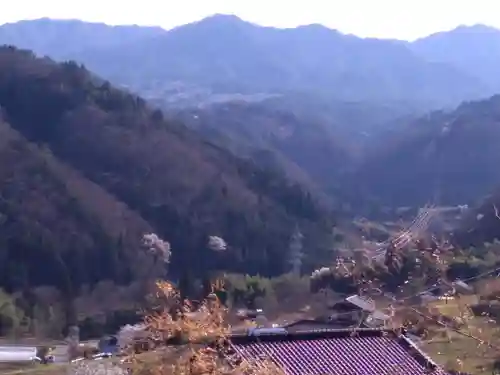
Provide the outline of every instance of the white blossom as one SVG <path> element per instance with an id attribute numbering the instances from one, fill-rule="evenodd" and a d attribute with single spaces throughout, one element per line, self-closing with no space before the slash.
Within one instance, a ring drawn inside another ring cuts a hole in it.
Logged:
<path id="1" fill-rule="evenodd" d="M 146 325 L 142 324 L 131 325 L 127 324 L 121 328 L 117 335 L 117 339 L 119 348 L 123 350 L 129 347 L 135 340 L 140 338 L 144 338 L 146 333 Z"/>
<path id="2" fill-rule="evenodd" d="M 227 250 L 227 244 L 224 239 L 218 236 L 209 236 L 208 243 L 208 248 L 214 251 L 223 251 Z"/>
<path id="3" fill-rule="evenodd" d="M 67 375 L 127 375 L 128 373 L 126 369 L 112 363 L 101 361 L 82 361 L 77 363 L 70 365 L 67 370 Z"/>
<path id="4" fill-rule="evenodd" d="M 143 244 L 147 251 L 154 255 L 158 256 L 166 263 L 170 262 L 171 250 L 170 243 L 161 239 L 159 236 L 153 233 L 143 235 Z"/>
<path id="5" fill-rule="evenodd" d="M 330 268 L 326 267 L 322 267 L 322 268 L 315 270 L 311 275 L 311 279 L 319 279 L 328 275 L 332 273 L 331 272 Z"/>

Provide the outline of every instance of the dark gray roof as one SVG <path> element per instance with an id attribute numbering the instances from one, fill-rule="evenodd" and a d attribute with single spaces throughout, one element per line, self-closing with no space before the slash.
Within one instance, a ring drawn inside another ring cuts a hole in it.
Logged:
<path id="1" fill-rule="evenodd" d="M 422 352 L 405 336 L 389 330 L 373 329 L 345 329 L 341 330 L 328 330 L 278 335 L 262 335 L 258 337 L 244 336 L 239 336 L 231 338 L 231 348 L 239 358 L 251 361 L 258 361 L 264 359 L 270 359 L 283 369 L 286 375 L 320 374 L 331 375 L 344 375 L 348 374 L 367 375 L 389 374 L 394 375 L 446 375 L 445 371 L 438 366 Z"/>
<path id="2" fill-rule="evenodd" d="M 375 306 L 374 302 L 366 298 L 362 297 L 358 295 L 353 295 L 351 296 L 346 298 L 346 302 L 347 301 L 360 308 L 366 311 L 370 312 L 374 312 L 375 310 Z"/>
<path id="3" fill-rule="evenodd" d="M 324 329 L 334 329 L 347 328 L 342 324 L 338 324 L 334 322 L 316 320 L 312 319 L 304 319 L 285 325 L 284 328 L 286 328 L 288 332 L 309 331 L 319 330 Z"/>

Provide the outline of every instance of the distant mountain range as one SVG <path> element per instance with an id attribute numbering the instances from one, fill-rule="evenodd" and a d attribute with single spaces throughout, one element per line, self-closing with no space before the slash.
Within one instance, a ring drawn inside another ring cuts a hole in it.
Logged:
<path id="1" fill-rule="evenodd" d="M 479 79 L 490 87 L 494 89 L 496 93 L 500 93 L 500 74 L 498 74 L 498 69 L 500 61 L 500 30 L 490 27 L 482 25 L 477 25 L 473 26 L 462 26 L 450 31 L 437 33 L 424 38 L 419 39 L 408 45 L 415 53 L 429 61 L 443 63 L 455 66 L 462 71 L 467 73 Z"/>
<path id="2" fill-rule="evenodd" d="M 71 59 L 76 55 L 89 49 L 110 47 L 130 43 L 140 42 L 141 40 L 165 34 L 165 30 L 159 27 L 119 26 L 111 26 L 100 23 L 90 23 L 77 20 L 54 20 L 47 18 L 42 19 L 21 21 L 0 26 L 0 43 L 14 45 L 20 48 L 30 49 L 39 54 L 50 56 L 55 59 Z"/>
<path id="3" fill-rule="evenodd" d="M 159 28 L 128 26 L 115 27 L 78 21 L 61 21 L 45 19 L 7 24 L 0 27 L 0 43 L 11 44 L 59 59 L 73 59 L 84 64 L 90 69 L 117 84 L 125 85 L 149 99 L 155 99 L 170 105 L 177 103 L 191 104 L 211 100 L 229 100 L 234 95 L 255 98 L 255 93 L 264 96 L 295 92 L 325 97 L 331 100 L 409 103 L 416 108 L 435 108 L 455 105 L 464 100 L 490 96 L 500 90 L 500 80 L 493 69 L 500 61 L 500 31 L 482 26 L 460 27 L 453 31 L 434 35 L 411 43 L 358 37 L 344 34 L 320 25 L 310 25 L 289 29 L 262 27 L 242 20 L 234 16 L 217 15 L 168 31 Z"/>

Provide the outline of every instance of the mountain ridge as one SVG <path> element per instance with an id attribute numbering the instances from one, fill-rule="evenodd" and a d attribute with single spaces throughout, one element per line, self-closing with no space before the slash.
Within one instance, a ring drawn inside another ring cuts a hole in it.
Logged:
<path id="1" fill-rule="evenodd" d="M 418 54 L 431 61 L 435 61 L 448 64 L 453 64 L 463 71 L 474 76 L 483 81 L 490 82 L 496 93 L 500 92 L 500 80 L 496 72 L 496 68 L 500 62 L 500 30 L 487 25 L 475 25 L 471 26 L 460 26 L 447 32 L 441 32 L 433 34 L 425 38 L 418 39 L 410 45 L 410 48 Z"/>
<path id="2" fill-rule="evenodd" d="M 488 96 L 493 93 L 486 83 L 467 72 L 463 72 L 450 64 L 427 62 L 405 44 L 392 40 L 361 38 L 319 25 L 312 25 L 283 29 L 259 26 L 234 16 L 215 15 L 190 24 L 176 27 L 168 31 L 155 29 L 153 35 L 132 39 L 126 43 L 104 44 L 75 51 L 62 41 L 60 47 L 59 58 L 76 60 L 83 63 L 92 70 L 117 84 L 122 84 L 147 97 L 161 98 L 176 90 L 190 92 L 189 85 L 194 85 L 201 89 L 207 89 L 213 93 L 262 93 L 273 94 L 293 91 L 325 96 L 335 100 L 358 100 L 379 101 L 410 100 L 428 107 L 457 104 L 461 100 Z M 35 41 L 18 40 L 6 34 L 4 28 L 0 27 L 0 43 L 12 44 L 31 49 L 38 53 L 59 57 L 52 49 L 37 45 Z M 96 36 L 87 40 L 102 40 L 96 30 Z"/>
<path id="3" fill-rule="evenodd" d="M 500 175 L 496 166 L 499 155 L 496 145 L 500 140 L 499 123 L 500 94 L 485 100 L 465 102 L 452 111 L 435 111 L 416 120 L 409 121 L 378 147 L 357 172 L 360 179 L 355 186 L 367 187 L 363 196 L 373 196 L 387 206 L 422 206 L 429 202 L 438 205 L 449 205 L 472 204 L 500 185 Z"/>

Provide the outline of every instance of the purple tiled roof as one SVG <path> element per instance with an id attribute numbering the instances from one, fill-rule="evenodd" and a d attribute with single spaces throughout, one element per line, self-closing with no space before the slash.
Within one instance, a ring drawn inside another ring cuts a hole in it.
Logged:
<path id="1" fill-rule="evenodd" d="M 350 330 L 332 330 L 320 332 L 306 332 L 286 335 L 242 336 L 232 338 L 232 347 L 236 354 L 243 359 L 252 360 L 267 358 L 272 360 L 282 368 L 287 375 L 425 375 L 443 375 L 447 373 L 433 363 L 406 338 L 389 331 L 364 329 L 354 332 Z"/>

